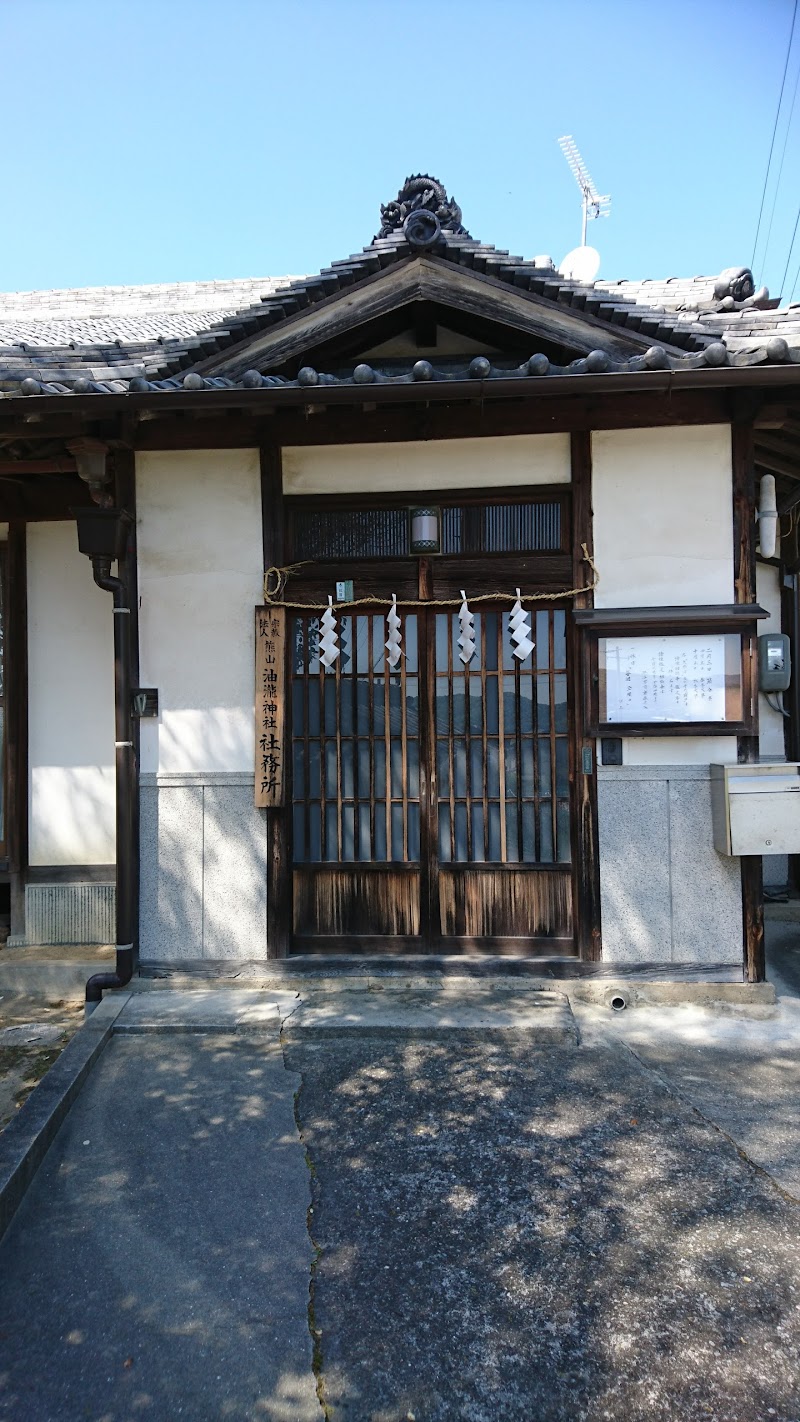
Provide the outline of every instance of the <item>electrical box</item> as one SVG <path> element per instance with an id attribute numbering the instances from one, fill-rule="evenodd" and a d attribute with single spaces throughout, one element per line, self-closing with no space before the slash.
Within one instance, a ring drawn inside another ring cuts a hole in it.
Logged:
<path id="1" fill-rule="evenodd" d="M 728 765 L 710 765 L 714 846 L 719 853 L 730 856 L 800 854 L 800 763 Z"/>
<path id="2" fill-rule="evenodd" d="M 758 678 L 759 690 L 763 692 L 783 692 L 789 689 L 791 674 L 790 642 L 787 634 L 770 633 L 758 636 Z"/>

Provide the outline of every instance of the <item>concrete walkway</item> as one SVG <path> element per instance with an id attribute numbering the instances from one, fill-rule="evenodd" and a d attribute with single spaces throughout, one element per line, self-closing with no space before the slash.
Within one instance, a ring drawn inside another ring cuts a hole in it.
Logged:
<path id="1" fill-rule="evenodd" d="M 800 1004 L 791 995 L 796 929 L 785 927 L 784 998 L 749 1018 L 729 1006 L 638 1007 L 613 1014 L 607 1006 L 514 982 L 380 985 L 189 991 L 160 986 L 131 994 L 0 1247 L 0 1414 L 21 1422 L 152 1422 L 323 1418 L 352 1422 L 565 1422 L 709 1419 L 719 1422 L 800 1422 L 800 1137 L 797 1121 Z"/>
<path id="2" fill-rule="evenodd" d="M 307 1316 L 312 1249 L 306 1227 L 310 1180 L 294 1122 L 293 1098 L 300 1079 L 284 1068 L 274 1008 L 271 1025 L 253 1036 L 232 1029 L 113 1036 L 60 1132 L 0 1247 L 0 1415 L 18 1422 L 122 1422 L 128 1419 L 268 1419 L 275 1422 L 300 1422 L 319 1418 Z"/>

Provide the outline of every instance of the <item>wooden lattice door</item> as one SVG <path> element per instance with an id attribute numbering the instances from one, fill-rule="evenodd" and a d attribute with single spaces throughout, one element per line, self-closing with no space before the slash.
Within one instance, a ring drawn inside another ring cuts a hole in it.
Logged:
<path id="1" fill-rule="evenodd" d="M 382 613 L 349 614 L 339 619 L 340 657 L 327 673 L 318 658 L 319 620 L 307 615 L 293 617 L 290 654 L 292 741 L 293 951 L 572 953 L 573 940 L 570 802 L 572 779 L 565 610 L 553 609 L 534 614 L 535 650 L 520 664 L 512 654 L 507 607 L 476 613 L 476 654 L 466 668 L 458 657 L 458 621 L 452 613 L 418 608 L 401 611 L 403 654 L 394 672 L 385 658 L 386 622 Z"/>

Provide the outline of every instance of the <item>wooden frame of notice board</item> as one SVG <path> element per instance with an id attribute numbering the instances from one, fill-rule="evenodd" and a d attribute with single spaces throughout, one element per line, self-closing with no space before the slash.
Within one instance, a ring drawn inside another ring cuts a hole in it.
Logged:
<path id="1" fill-rule="evenodd" d="M 588 734 L 601 736 L 754 735 L 757 727 L 756 646 L 757 621 L 769 614 L 756 604 L 576 610 L 573 617 L 580 632 L 584 712 Z"/>

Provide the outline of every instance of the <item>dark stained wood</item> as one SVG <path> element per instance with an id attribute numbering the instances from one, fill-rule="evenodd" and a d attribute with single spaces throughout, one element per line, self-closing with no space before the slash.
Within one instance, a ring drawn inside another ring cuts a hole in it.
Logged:
<path id="1" fill-rule="evenodd" d="M 7 844 L 11 889 L 11 933 L 17 936 L 24 933 L 24 889 L 28 860 L 28 692 L 26 528 L 23 522 L 12 521 L 9 526 L 8 553 L 8 591 L 5 656 L 7 735 Z"/>
<path id="2" fill-rule="evenodd" d="M 471 599 L 500 591 L 506 593 L 519 583 L 527 595 L 535 591 L 557 592 L 572 587 L 572 561 L 569 553 L 534 553 L 523 555 L 516 554 L 488 555 L 475 558 L 460 556 L 436 557 L 433 568 L 434 599 L 459 598 L 461 588 L 468 586 Z"/>
<path id="3" fill-rule="evenodd" d="M 72 508 L 89 506 L 91 502 L 87 485 L 74 474 L 43 474 L 29 477 L 14 475 L 0 476 L 0 521 L 16 520 L 39 521 L 70 519 Z"/>
<path id="4" fill-rule="evenodd" d="M 595 745 L 586 725 L 586 706 L 594 672 L 590 639 L 585 636 L 578 638 L 573 628 L 571 655 L 572 700 L 574 711 L 573 761 L 574 788 L 573 801 L 573 860 L 575 868 L 575 923 L 578 954 L 583 960 L 596 961 L 602 957 L 601 913 Z M 572 521 L 573 534 L 572 565 L 573 586 L 584 586 L 591 581 L 591 572 L 584 559 L 582 548 L 584 542 L 591 556 L 593 549 L 591 434 L 582 431 L 571 436 L 571 457 L 573 500 Z M 593 591 L 576 595 L 573 604 L 576 610 L 593 608 Z M 584 753 L 591 757 L 592 773 L 587 775 L 583 768 Z"/>
<path id="5" fill-rule="evenodd" d="M 433 954 L 447 956 L 506 957 L 557 959 L 574 957 L 575 951 L 573 938 L 517 938 L 464 938 L 432 938 L 430 950 Z M 297 952 L 305 954 L 327 954 L 365 956 L 398 956 L 419 954 L 419 940 L 414 937 L 397 936 L 392 938 L 362 936 L 355 938 L 330 936 L 297 939 Z"/>
<path id="6" fill-rule="evenodd" d="M 576 625 L 600 628 L 604 631 L 640 627 L 648 633 L 673 630 L 678 623 L 682 632 L 721 630 L 741 631 L 743 623 L 750 623 L 769 616 L 768 612 L 757 603 L 742 605 L 700 605 L 694 606 L 584 609 L 576 608 L 574 618 Z"/>
<path id="7" fill-rule="evenodd" d="M 376 873 L 358 863 L 332 866 L 322 865 L 295 866 L 293 870 L 293 952 L 307 951 L 302 940 L 308 937 L 368 936 L 372 938 L 413 938 L 419 952 L 420 913 L 419 874 L 418 866 L 400 866 L 390 863 L 381 866 L 384 872 Z"/>
<path id="8" fill-rule="evenodd" d="M 66 473 L 77 474 L 75 460 L 71 458 L 56 458 L 54 459 L 0 459 L 0 476 L 10 476 L 21 477 L 45 474 L 62 474 Z"/>
<path id="9" fill-rule="evenodd" d="M 334 443 L 392 442 L 423 439 L 477 438 L 513 434 L 728 423 L 730 418 L 724 390 L 671 390 L 591 393 L 583 389 L 568 396 L 548 389 L 547 379 L 537 386 L 524 384 L 515 398 L 495 399 L 491 388 L 484 387 L 482 400 L 457 399 L 449 390 L 446 399 L 426 405 L 380 404 L 384 387 L 374 387 L 379 393 L 377 407 L 373 412 L 330 404 L 310 419 L 304 409 L 272 409 L 264 402 L 264 416 L 239 408 L 220 412 L 215 419 L 196 421 L 171 414 L 160 400 L 154 403 L 161 414 L 136 426 L 135 447 L 142 450 L 257 447 L 266 439 L 288 447 Z M 78 428 L 72 424 L 65 432 L 53 421 L 49 433 L 74 435 Z"/>
<path id="10" fill-rule="evenodd" d="M 269 957 L 282 958 L 288 953 L 291 918 L 290 828 L 288 811 L 285 804 L 282 808 L 265 809 L 267 837 L 267 949 Z M 263 446 L 260 451 L 264 567 L 281 566 L 285 563 L 283 494 L 280 450 L 274 446 Z M 287 788 L 286 801 L 290 801 L 291 761 L 286 757 Z"/>
<path id="11" fill-rule="evenodd" d="M 286 663 L 287 659 L 286 612 L 284 606 L 260 607 L 255 608 L 255 804 L 257 808 L 275 809 L 286 805 Z"/>
<path id="12" fill-rule="evenodd" d="M 756 558 L 754 524 L 755 501 L 754 444 L 752 425 L 736 422 L 732 427 L 733 507 L 735 577 L 735 601 L 744 604 L 754 602 L 756 593 Z M 765 962 L 762 860 L 757 856 L 743 856 L 740 860 L 743 915 L 743 965 L 745 981 L 762 982 L 766 977 Z M 758 729 L 758 702 L 753 651 L 751 644 L 742 664 L 746 673 L 746 690 L 752 706 L 752 731 L 738 739 L 738 758 L 740 763 L 756 763 L 759 756 Z"/>
<path id="13" fill-rule="evenodd" d="M 423 946 L 429 949 L 438 904 L 437 805 L 435 742 L 435 639 L 431 633 L 431 618 L 421 614 L 418 618 L 419 715 L 420 729 L 420 930 Z M 419 558 L 417 597 L 428 602 L 433 596 L 433 558 Z"/>
<path id="14" fill-rule="evenodd" d="M 115 450 L 112 459 L 115 503 L 131 515 L 125 557 L 120 560 L 118 571 L 126 586 L 130 611 L 130 661 L 129 674 L 131 687 L 138 687 L 140 659 L 135 459 L 132 450 Z M 131 846 L 128 872 L 130 879 L 134 953 L 138 957 L 140 909 L 140 793 L 139 778 L 140 734 L 141 722 L 139 717 L 131 717 L 131 734 L 134 745 L 133 755 L 127 757 L 128 794 L 131 816 Z"/>
<path id="15" fill-rule="evenodd" d="M 733 511 L 734 553 L 734 595 L 736 604 L 751 604 L 756 602 L 755 545 L 754 523 L 755 501 L 755 479 L 753 455 L 753 431 L 749 425 L 735 424 L 732 429 Z"/>
<path id="16" fill-rule="evenodd" d="M 413 326 L 415 303 L 433 303 L 535 338 L 559 342 L 571 352 L 582 355 L 599 346 L 620 359 L 644 352 L 652 342 L 649 337 L 624 327 L 614 327 L 590 314 L 560 305 L 490 276 L 424 256 L 415 258 L 359 282 L 343 297 L 341 291 L 204 361 L 197 367 L 202 373 L 239 379 L 247 369 L 274 370 L 316 348 L 328 345 L 366 326 L 368 345 L 373 339 L 374 323 L 399 310 L 407 309 L 406 326 Z"/>
<path id="17" fill-rule="evenodd" d="M 493 866 L 463 865 L 442 866 L 439 875 L 439 898 L 442 938 L 472 939 L 515 938 L 522 953 L 528 940 L 548 936 L 570 941 L 570 947 L 563 950 L 572 952 L 572 873 L 569 867 L 542 873 L 536 865 L 512 866 L 504 866 L 504 871 L 495 871 Z M 522 923 L 530 927 L 529 935 L 521 936 L 519 930 Z"/>
<path id="18" fill-rule="evenodd" d="M 500 555 L 481 558 L 455 557 L 438 557 L 431 560 L 431 596 L 435 599 L 460 600 L 460 590 L 467 580 L 472 598 L 506 590 L 517 582 L 526 589 L 556 592 L 572 586 L 572 559 L 568 553 L 560 554 Z M 418 598 L 417 558 L 391 560 L 359 560 L 314 563 L 298 569 L 289 579 L 285 593 L 286 603 L 325 603 L 337 580 L 353 579 L 355 599 L 375 597 L 385 606 L 395 592 L 399 602 Z"/>

